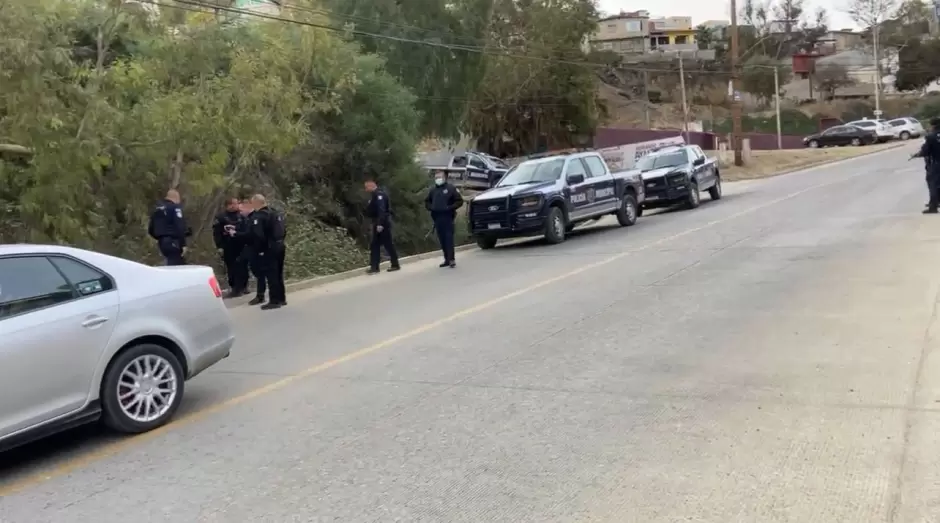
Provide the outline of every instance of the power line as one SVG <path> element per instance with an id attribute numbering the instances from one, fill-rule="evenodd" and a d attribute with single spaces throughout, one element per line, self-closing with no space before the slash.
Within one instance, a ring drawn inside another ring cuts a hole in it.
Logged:
<path id="1" fill-rule="evenodd" d="M 169 4 L 155 0 L 140 0 L 141 2 L 157 6 L 208 14 L 217 11 L 221 11 L 279 22 L 311 27 L 341 33 L 348 33 L 366 37 L 465 52 L 470 52 L 495 56 L 596 68 L 611 68 L 622 71 L 667 74 L 679 74 L 678 69 L 661 69 L 622 64 L 597 63 L 586 60 L 578 61 L 501 52 L 479 46 L 460 45 L 401 37 L 374 33 L 353 28 L 340 28 L 318 23 L 266 14 L 233 7 L 215 5 L 195 0 L 173 0 L 174 4 Z M 282 2 L 280 6 L 303 12 L 350 20 L 367 20 L 362 17 L 343 16 L 331 11 L 288 4 Z M 698 75 L 731 76 L 731 70 L 697 69 L 685 68 L 685 75 Z M 741 69 L 772 69 L 776 67 L 782 71 L 792 71 L 792 65 L 782 64 L 778 66 L 756 65 L 742 65 Z M 432 32 L 435 30 L 411 26 L 371 20 L 369 22 L 384 23 L 390 27 Z M 872 66 L 838 66 L 848 72 L 865 70 Z M 929 73 L 934 71 L 929 69 L 915 70 L 907 69 L 908 72 L 918 72 Z"/>
<path id="2" fill-rule="evenodd" d="M 194 0 L 172 0 L 176 3 L 248 16 L 263 19 L 327 30 L 340 33 L 347 33 L 360 36 L 439 48 L 455 51 L 469 52 L 494 56 L 585 67 L 604 68 L 609 68 L 613 64 L 594 62 L 583 60 L 579 61 L 538 56 L 501 52 L 488 47 L 460 45 L 379 34 L 352 28 L 341 28 L 309 21 L 293 19 L 230 7 L 213 5 Z M 180 6 L 152 0 L 138 0 L 143 3 L 170 8 L 179 8 Z M 674 73 L 675 71 L 664 69 L 656 69 L 631 67 L 632 70 L 649 72 Z"/>

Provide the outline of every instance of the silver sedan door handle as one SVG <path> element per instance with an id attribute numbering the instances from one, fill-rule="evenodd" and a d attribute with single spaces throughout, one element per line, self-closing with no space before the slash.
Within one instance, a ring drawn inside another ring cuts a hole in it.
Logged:
<path id="1" fill-rule="evenodd" d="M 86 319 L 81 325 L 86 328 L 93 328 L 98 326 L 108 321 L 108 318 L 99 316 L 97 316 Z"/>

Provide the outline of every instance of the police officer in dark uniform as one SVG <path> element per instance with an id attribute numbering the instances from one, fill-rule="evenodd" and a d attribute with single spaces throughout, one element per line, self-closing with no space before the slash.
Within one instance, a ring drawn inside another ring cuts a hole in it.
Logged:
<path id="1" fill-rule="evenodd" d="M 370 265 L 369 274 L 378 273 L 381 260 L 380 249 L 384 247 L 390 259 L 390 266 L 388 271 L 392 272 L 400 270 L 398 254 L 393 241 L 391 227 L 391 221 L 392 211 L 388 195 L 384 190 L 378 188 L 374 179 L 368 178 L 364 184 L 365 190 L 370 193 L 370 199 L 367 205 L 365 214 L 371 221 L 372 231 L 370 250 Z"/>
<path id="2" fill-rule="evenodd" d="M 178 190 L 170 189 L 167 193 L 165 199 L 157 205 L 150 217 L 148 228 L 148 234 L 157 241 L 158 248 L 167 266 L 185 265 L 186 239 L 191 233 L 185 222 L 180 204 L 181 199 Z"/>
<path id="3" fill-rule="evenodd" d="M 456 267 L 454 238 L 456 211 L 464 204 L 463 199 L 455 187 L 447 181 L 444 172 L 435 172 L 434 185 L 430 190 L 426 198 L 425 207 L 429 211 L 443 252 L 444 260 L 440 267 Z"/>
<path id="4" fill-rule="evenodd" d="M 286 247 L 284 241 L 286 234 L 286 226 L 283 215 L 268 207 L 265 197 L 259 194 L 250 199 L 255 210 L 248 216 L 248 248 L 251 254 L 251 267 L 257 279 L 257 295 L 249 304 L 256 305 L 264 302 L 266 289 L 270 287 L 270 301 L 260 308 L 266 310 L 280 308 L 287 305 L 285 285 L 283 275 Z"/>
<path id="5" fill-rule="evenodd" d="M 229 198 L 226 203 L 226 209 L 215 217 L 213 224 L 213 235 L 215 246 L 220 252 L 226 271 L 230 292 L 229 297 L 237 297 L 247 293 L 248 277 L 248 263 L 245 254 L 245 243 L 248 231 L 246 218 L 239 209 L 240 200 L 236 198 Z"/>
<path id="6" fill-rule="evenodd" d="M 932 129 L 926 136 L 919 152 L 915 153 L 912 157 L 921 157 L 925 159 L 926 177 L 926 182 L 928 189 L 929 199 L 924 214 L 936 214 L 940 205 L 940 118 L 935 118 L 930 121 Z"/>

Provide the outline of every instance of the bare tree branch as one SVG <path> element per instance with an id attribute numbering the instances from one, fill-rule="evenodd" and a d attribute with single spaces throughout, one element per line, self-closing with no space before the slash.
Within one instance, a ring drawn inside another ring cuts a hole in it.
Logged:
<path id="1" fill-rule="evenodd" d="M 898 6 L 898 0 L 850 0 L 845 11 L 853 20 L 865 29 L 872 28 L 888 19 L 896 10 Z"/>

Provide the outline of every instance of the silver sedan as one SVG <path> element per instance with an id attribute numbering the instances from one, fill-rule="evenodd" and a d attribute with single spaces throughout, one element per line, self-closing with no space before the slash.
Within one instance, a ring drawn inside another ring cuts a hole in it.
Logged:
<path id="1" fill-rule="evenodd" d="M 111 428 L 124 433 L 143 433 L 167 423 L 180 405 L 186 381 L 229 355 L 235 339 L 233 325 L 221 296 L 221 289 L 211 268 L 202 266 L 152 267 L 99 253 L 61 246 L 23 245 L 0 245 L 0 384 L 0 451 L 100 418 Z"/>

